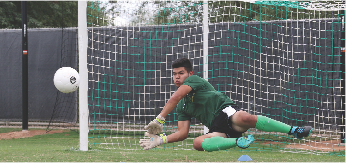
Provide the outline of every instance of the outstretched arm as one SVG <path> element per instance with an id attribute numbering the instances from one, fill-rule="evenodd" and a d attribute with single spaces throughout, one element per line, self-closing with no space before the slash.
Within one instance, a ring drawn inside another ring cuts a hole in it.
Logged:
<path id="1" fill-rule="evenodd" d="M 160 114 L 152 121 L 146 126 L 145 127 L 149 134 L 156 134 L 161 132 L 162 131 L 166 116 L 173 110 L 180 100 L 186 96 L 192 89 L 190 86 L 186 85 L 183 85 L 178 88 L 178 89 L 171 97 L 164 107 Z"/>
<path id="2" fill-rule="evenodd" d="M 188 120 L 184 121 L 178 121 L 178 131 L 167 136 L 168 142 L 169 143 L 180 141 L 182 141 L 188 137 L 189 130 L 190 126 L 190 121 Z"/>
<path id="3" fill-rule="evenodd" d="M 190 86 L 186 85 L 183 85 L 178 88 L 178 89 L 171 97 L 164 107 L 160 114 L 162 117 L 166 118 L 167 115 L 173 110 L 180 100 L 186 96 L 192 89 Z"/>
<path id="4" fill-rule="evenodd" d="M 181 141 L 187 138 L 188 137 L 190 122 L 191 121 L 187 120 L 185 121 L 178 121 L 178 131 L 174 133 L 167 136 L 163 134 L 160 134 L 160 136 L 154 134 L 150 134 L 147 132 L 146 131 L 145 136 L 147 136 L 151 139 L 141 139 L 139 143 L 140 143 L 140 145 L 144 150 L 148 150 L 153 148 L 162 144 L 174 142 Z"/>

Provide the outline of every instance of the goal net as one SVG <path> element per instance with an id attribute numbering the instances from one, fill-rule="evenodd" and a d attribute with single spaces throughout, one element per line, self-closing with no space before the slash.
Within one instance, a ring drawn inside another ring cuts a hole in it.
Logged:
<path id="1" fill-rule="evenodd" d="M 132 150 L 140 150 L 139 139 L 144 137 L 144 126 L 158 115 L 170 97 L 177 89 L 172 80 L 171 62 L 178 58 L 186 57 L 192 62 L 194 74 L 206 79 L 219 91 L 225 93 L 242 109 L 252 114 L 263 115 L 290 125 L 302 126 L 309 125 L 315 127 L 310 137 L 299 140 L 287 134 L 263 132 L 255 129 L 248 130 L 245 134 L 254 134 L 257 140 L 246 150 L 278 150 L 305 153 L 335 153 L 343 156 L 345 134 L 344 67 L 344 19 L 345 1 L 174 1 L 89 1 L 87 9 L 88 42 L 87 59 L 88 79 L 89 137 L 89 145 L 104 148 Z M 184 141 L 162 145 L 156 148 L 193 150 L 193 140 L 204 133 L 204 127 L 197 119 L 191 119 L 189 137 Z M 163 132 L 170 134 L 177 131 L 177 114 L 175 110 L 168 115 Z M 236 147 L 232 150 L 242 150 Z"/>

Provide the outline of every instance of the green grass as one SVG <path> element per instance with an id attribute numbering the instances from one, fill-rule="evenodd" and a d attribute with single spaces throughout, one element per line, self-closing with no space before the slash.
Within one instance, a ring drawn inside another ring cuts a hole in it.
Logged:
<path id="1" fill-rule="evenodd" d="M 0 128 L 0 133 L 5 133 L 17 131 L 22 131 L 22 128 Z"/>
<path id="2" fill-rule="evenodd" d="M 75 131 L 61 133 L 40 135 L 28 138 L 5 140 L 0 140 L 0 158 L 1 162 L 188 162 L 192 161 L 197 162 L 237 162 L 237 159 L 242 155 L 248 155 L 256 162 L 345 162 L 345 156 L 339 156 L 326 154 L 322 155 L 301 154 L 275 151 L 251 151 L 234 149 L 234 150 L 211 152 L 206 152 L 191 150 L 156 149 L 147 151 L 138 150 L 103 149 L 98 146 L 91 145 L 89 151 L 78 151 L 79 135 Z M 18 131 L 18 129 L 6 129 L 0 128 L 0 133 L 14 131 Z"/>

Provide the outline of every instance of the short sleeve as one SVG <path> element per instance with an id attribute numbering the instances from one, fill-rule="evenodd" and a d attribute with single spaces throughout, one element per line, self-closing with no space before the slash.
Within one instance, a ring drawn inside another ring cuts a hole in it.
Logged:
<path id="1" fill-rule="evenodd" d="M 182 121 L 191 120 L 191 117 L 185 114 L 181 113 L 179 114 L 178 115 L 178 121 Z"/>
<path id="2" fill-rule="evenodd" d="M 178 121 L 183 121 L 192 119 L 191 118 L 191 116 L 187 115 L 187 114 L 184 110 L 184 99 L 182 99 L 177 105 L 176 110 L 178 114 Z"/>
<path id="3" fill-rule="evenodd" d="M 191 76 L 186 79 L 185 80 L 183 84 L 183 85 L 187 85 L 191 87 L 193 90 L 197 90 L 201 88 L 204 84 L 204 79 L 201 78 L 201 77 L 194 75 Z"/>

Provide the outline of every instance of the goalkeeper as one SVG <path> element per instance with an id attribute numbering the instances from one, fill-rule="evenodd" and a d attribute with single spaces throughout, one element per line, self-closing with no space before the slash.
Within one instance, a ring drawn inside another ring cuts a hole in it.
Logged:
<path id="1" fill-rule="evenodd" d="M 255 128 L 262 131 L 287 133 L 301 139 L 308 136 L 312 130 L 311 126 L 300 127 L 288 125 L 261 115 L 252 115 L 242 110 L 226 95 L 215 90 L 212 85 L 205 80 L 193 74 L 191 62 L 186 58 L 176 59 L 172 64 L 173 72 L 173 81 L 178 88 L 168 101 L 159 115 L 144 128 L 148 130 L 145 135 L 151 139 L 140 139 L 140 146 L 146 150 L 150 149 L 162 144 L 181 141 L 187 138 L 189 131 L 191 118 L 195 116 L 201 123 L 209 128 L 209 133 L 198 137 L 194 139 L 193 147 L 197 150 L 202 151 L 213 151 L 229 149 L 235 146 L 242 148 L 247 148 L 254 140 L 252 135 L 242 137 L 242 133 L 246 132 L 250 128 Z M 161 132 L 165 121 L 165 117 L 176 107 L 178 118 L 178 131 L 169 135 L 162 134 L 158 136 L 157 134 Z"/>

